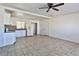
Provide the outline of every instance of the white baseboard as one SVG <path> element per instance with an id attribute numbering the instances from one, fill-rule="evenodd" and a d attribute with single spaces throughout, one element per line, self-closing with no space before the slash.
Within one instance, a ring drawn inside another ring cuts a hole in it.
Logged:
<path id="1" fill-rule="evenodd" d="M 65 40 L 71 42 L 78 43 L 79 45 L 79 41 L 77 41 L 74 39 L 75 40 L 72 39 L 64 38 L 57 36 L 49 36 L 48 34 L 49 37 L 54 38 Z"/>

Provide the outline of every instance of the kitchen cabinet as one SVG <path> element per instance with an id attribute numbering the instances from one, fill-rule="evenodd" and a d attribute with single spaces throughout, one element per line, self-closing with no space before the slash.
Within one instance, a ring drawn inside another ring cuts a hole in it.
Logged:
<path id="1" fill-rule="evenodd" d="M 33 27 L 34 29 L 33 24 L 26 24 L 27 32 L 27 36 L 33 36 Z"/>
<path id="2" fill-rule="evenodd" d="M 5 17 L 4 19 L 4 14 L 5 12 L 3 7 L 1 5 L 0 7 L 0 47 L 4 46 L 3 45 L 3 39 L 4 41 L 3 37 L 4 29 L 4 24 L 3 24 Z"/>
<path id="3" fill-rule="evenodd" d="M 14 31 L 16 32 L 16 37 L 25 37 L 26 35 L 26 30 L 18 30 Z"/>
<path id="4" fill-rule="evenodd" d="M 0 29 L 0 47 L 4 46 L 3 45 L 3 36 L 2 29 Z"/>
<path id="5" fill-rule="evenodd" d="M 6 32 L 8 33 L 4 33 L 4 46 L 9 45 L 10 45 L 16 42 L 16 37 L 15 32 Z"/>
<path id="6" fill-rule="evenodd" d="M 4 24 L 10 25 L 11 23 L 11 15 L 7 13 L 5 13 L 4 16 L 5 17 Z"/>

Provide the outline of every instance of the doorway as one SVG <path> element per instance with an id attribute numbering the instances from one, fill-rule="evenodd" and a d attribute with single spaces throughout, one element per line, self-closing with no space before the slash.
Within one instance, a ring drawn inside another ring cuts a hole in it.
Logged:
<path id="1" fill-rule="evenodd" d="M 32 24 L 35 25 L 32 27 L 34 27 L 33 31 L 33 35 L 37 35 L 37 23 Z"/>

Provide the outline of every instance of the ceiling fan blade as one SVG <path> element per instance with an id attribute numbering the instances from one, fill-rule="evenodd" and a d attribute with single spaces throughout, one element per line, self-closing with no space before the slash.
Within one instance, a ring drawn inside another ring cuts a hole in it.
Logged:
<path id="1" fill-rule="evenodd" d="M 51 9 L 58 11 L 59 11 L 59 9 L 53 8 Z"/>
<path id="2" fill-rule="evenodd" d="M 53 7 L 61 6 L 65 4 L 63 3 L 59 3 L 61 4 L 54 5 Z"/>
<path id="3" fill-rule="evenodd" d="M 50 9 L 49 7 L 48 10 L 46 11 L 47 13 Z"/>
<path id="4" fill-rule="evenodd" d="M 49 7 L 47 7 L 41 7 L 38 9 L 45 9 Z"/>

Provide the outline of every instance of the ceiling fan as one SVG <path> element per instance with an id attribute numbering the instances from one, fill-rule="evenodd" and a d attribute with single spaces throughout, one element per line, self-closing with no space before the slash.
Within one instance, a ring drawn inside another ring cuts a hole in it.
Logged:
<path id="1" fill-rule="evenodd" d="M 55 5 L 52 3 L 47 3 L 47 6 L 49 7 L 42 7 L 38 9 L 44 9 L 48 8 L 49 9 L 45 12 L 49 12 L 50 9 L 52 9 L 56 11 L 58 11 L 60 10 L 54 7 L 56 7 L 64 5 L 64 3 L 60 3 Z"/>

